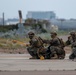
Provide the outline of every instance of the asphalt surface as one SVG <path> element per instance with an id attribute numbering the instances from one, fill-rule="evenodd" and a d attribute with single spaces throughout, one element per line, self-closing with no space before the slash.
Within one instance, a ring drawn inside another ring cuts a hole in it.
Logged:
<path id="1" fill-rule="evenodd" d="M 0 54 L 0 71 L 59 71 L 57 70 L 61 71 L 66 70 L 64 71 L 69 71 L 70 70 L 75 71 L 76 69 L 76 60 L 73 61 L 68 59 L 69 54 L 67 54 L 64 60 L 56 60 L 58 59 L 54 60 L 56 59 L 50 60 L 52 59 L 48 60 L 44 60 L 34 59 L 29 59 L 31 56 L 28 54 Z"/>
<path id="2" fill-rule="evenodd" d="M 76 75 L 76 71 L 28 71 L 18 72 L 20 71 L 16 72 L 14 71 L 12 72 L 0 72 L 0 75 Z"/>

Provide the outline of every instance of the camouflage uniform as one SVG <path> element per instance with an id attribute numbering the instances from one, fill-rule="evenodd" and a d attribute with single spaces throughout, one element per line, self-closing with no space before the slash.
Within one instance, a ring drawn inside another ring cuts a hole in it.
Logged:
<path id="1" fill-rule="evenodd" d="M 43 43 L 40 37 L 36 37 L 31 31 L 28 35 L 30 36 L 34 36 L 30 39 L 30 42 L 29 40 L 30 45 L 27 49 L 30 54 L 33 58 L 38 58 L 36 59 L 40 58 L 40 56 L 44 54 L 44 48 Z"/>
<path id="2" fill-rule="evenodd" d="M 50 50 L 50 58 L 55 57 L 53 56 L 57 55 L 56 58 L 60 59 L 64 59 L 65 57 L 65 53 L 64 49 L 61 44 L 60 39 L 58 38 L 56 33 L 51 33 L 52 36 L 51 35 L 52 39 L 50 42 L 50 47 L 49 45 L 48 50 Z M 55 37 L 52 37 L 53 35 Z"/>
<path id="3" fill-rule="evenodd" d="M 66 40 L 66 45 L 71 45 L 72 51 L 71 56 L 70 54 L 69 59 L 74 59 L 76 56 L 76 36 L 75 32 L 71 32 L 69 37 L 68 38 L 67 42 Z"/>

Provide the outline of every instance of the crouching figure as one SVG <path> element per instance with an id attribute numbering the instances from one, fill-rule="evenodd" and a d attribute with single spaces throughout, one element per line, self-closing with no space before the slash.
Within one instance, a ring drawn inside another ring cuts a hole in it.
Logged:
<path id="1" fill-rule="evenodd" d="M 51 59 L 64 59 L 65 57 L 65 53 L 64 48 L 65 46 L 63 40 L 57 37 L 57 33 L 56 32 L 52 32 L 51 34 L 51 38 L 52 38 L 49 42 L 50 44 L 48 48 L 47 53 L 49 53 L 49 57 L 48 54 L 46 57 L 48 57 Z"/>
<path id="2" fill-rule="evenodd" d="M 42 56 L 44 60 L 45 49 L 43 45 L 43 42 L 41 38 L 36 36 L 35 35 L 33 32 L 30 32 L 28 33 L 30 41 L 29 42 L 30 45 L 28 46 L 27 50 L 32 57 L 32 58 L 29 59 L 42 59 Z"/>

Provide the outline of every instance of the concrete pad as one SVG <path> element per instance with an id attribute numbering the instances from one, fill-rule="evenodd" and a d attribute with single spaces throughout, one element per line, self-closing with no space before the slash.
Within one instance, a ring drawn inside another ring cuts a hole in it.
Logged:
<path id="1" fill-rule="evenodd" d="M 76 75 L 76 71 L 17 71 L 13 72 L 15 71 L 11 72 L 7 71 L 9 72 L 0 72 L 0 75 Z"/>
<path id="2" fill-rule="evenodd" d="M 63 60 L 56 60 L 58 59 L 54 60 L 56 59 L 52 60 L 51 59 L 49 60 L 42 60 L 36 59 L 32 60 L 34 59 L 29 59 L 29 57 L 32 57 L 28 54 L 0 54 L 0 70 L 3 71 L 43 71 L 58 70 L 76 70 L 76 62 L 68 59 L 69 54 L 67 54 L 65 59 Z"/>
<path id="3" fill-rule="evenodd" d="M 31 56 L 28 54 L 0 54 L 0 59 L 29 59 Z M 66 54 L 65 59 L 68 59 L 69 55 L 70 54 Z"/>
<path id="4" fill-rule="evenodd" d="M 29 59 L 31 56 L 28 54 L 0 54 L 0 59 Z"/>

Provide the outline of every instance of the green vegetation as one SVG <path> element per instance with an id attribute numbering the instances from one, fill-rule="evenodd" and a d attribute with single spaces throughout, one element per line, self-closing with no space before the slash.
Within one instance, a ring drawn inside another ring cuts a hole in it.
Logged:
<path id="1" fill-rule="evenodd" d="M 66 30 L 60 30 L 56 33 L 58 33 L 58 35 L 65 35 L 69 34 L 70 31 L 66 31 L 68 30 L 64 31 Z"/>
<path id="2" fill-rule="evenodd" d="M 6 25 L 2 26 L 1 24 L 0 28 L 0 32 L 8 32 L 10 30 L 18 29 L 18 26 L 16 25 Z"/>
<path id="3" fill-rule="evenodd" d="M 28 43 L 29 39 L 30 38 L 22 38 L 15 36 L 17 37 L 12 38 L 8 37 L 10 38 L 0 38 L 0 48 L 12 49 L 16 49 L 24 47 L 25 49 L 25 46 L 15 43 L 12 42 L 12 40 L 15 40 L 20 41 L 26 43 Z M 41 34 L 37 34 L 35 35 L 39 36 L 44 39 L 50 39 L 50 33 L 39 33 Z M 69 31 L 58 31 L 57 34 L 58 32 L 58 36 L 62 35 L 66 35 L 69 34 Z"/>
<path id="4" fill-rule="evenodd" d="M 37 35 L 45 39 L 50 39 L 50 33 L 42 33 Z M 58 36 L 64 35 L 68 35 L 70 31 L 67 31 L 61 30 L 57 32 Z"/>

